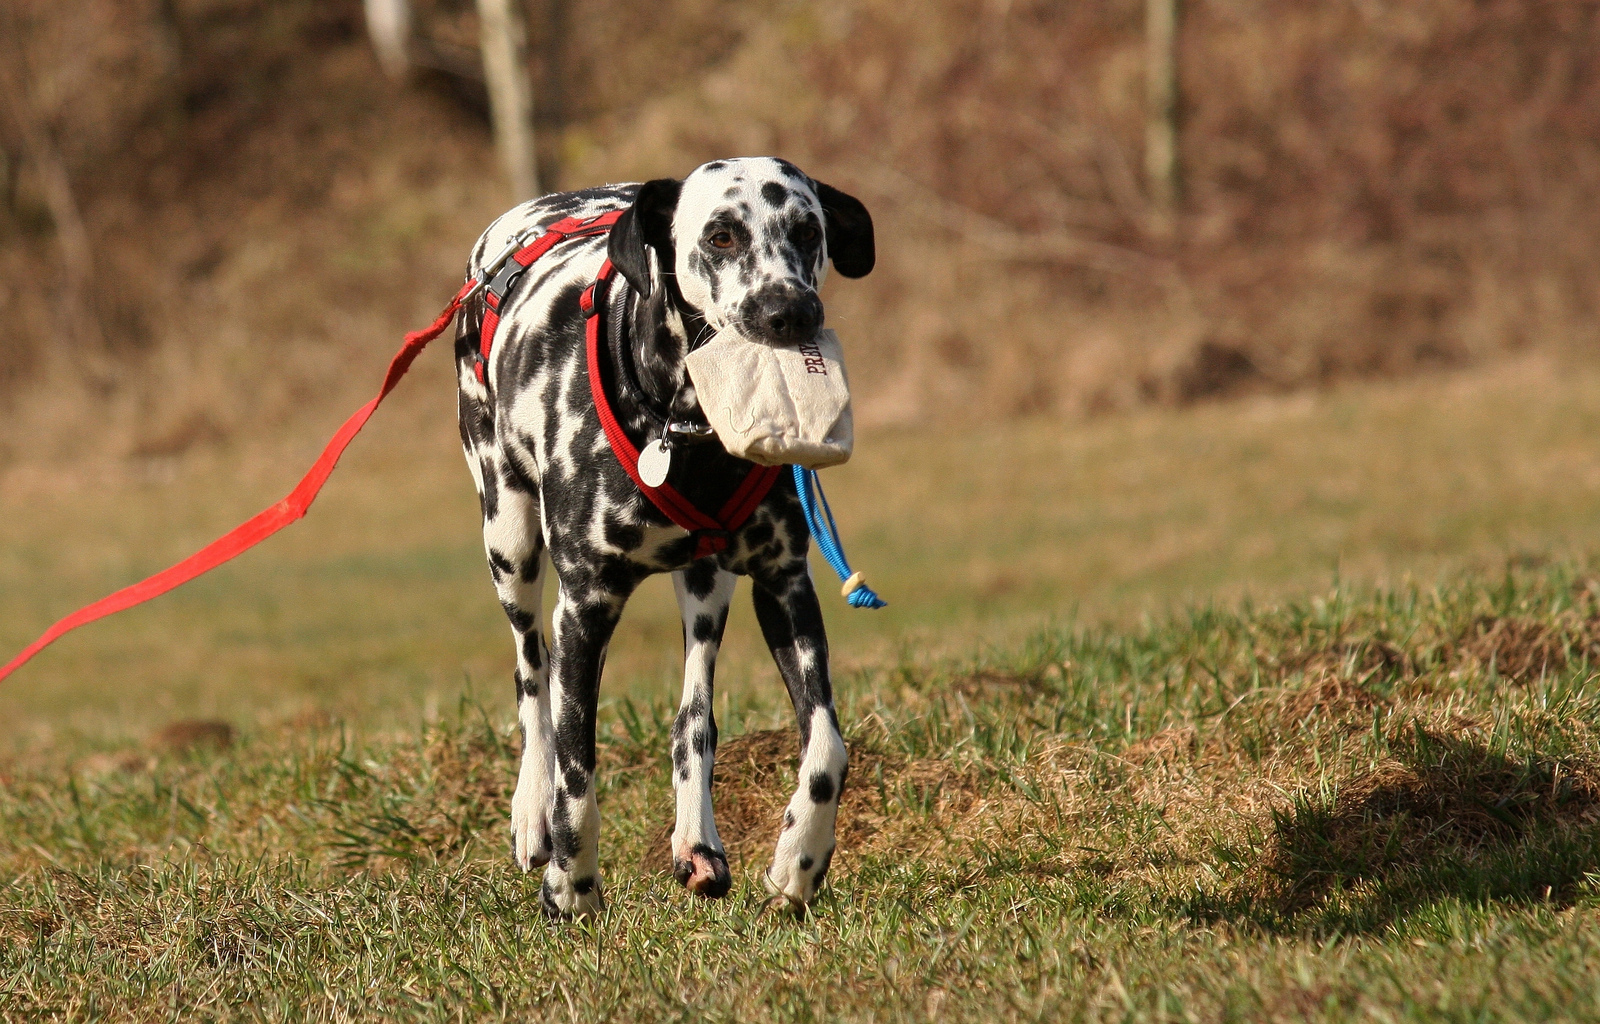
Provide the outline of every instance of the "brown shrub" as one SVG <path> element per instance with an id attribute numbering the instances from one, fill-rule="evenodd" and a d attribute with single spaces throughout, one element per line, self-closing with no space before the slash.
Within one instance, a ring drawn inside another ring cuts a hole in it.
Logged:
<path id="1" fill-rule="evenodd" d="M 963 1 L 928 6 L 857 0 L 819 7 L 685 0 L 645 7 L 584 0 L 535 6 L 533 47 L 547 180 L 562 187 L 672 173 L 731 152 L 780 152 L 872 204 L 882 235 L 880 270 L 830 299 L 830 319 L 872 331 L 852 350 L 864 420 L 1101 411 L 1451 365 L 1530 345 L 1560 347 L 1593 340 L 1600 121 L 1600 13 L 1592 5 L 1438 0 L 1419 5 L 1214 1 L 1189 5 L 1182 43 L 1184 200 L 1171 238 L 1153 231 L 1141 181 L 1142 5 Z M 346 361 L 379 369 L 397 334 L 441 302 L 474 234 L 502 206 L 476 87 L 429 77 L 397 90 L 376 72 L 355 0 L 89 0 L 71 5 L 15 0 L 6 29 L 33 112 L 61 152 L 94 246 L 94 302 L 110 368 L 83 371 L 96 353 L 59 360 L 59 256 L 38 181 L 13 125 L 0 130 L 0 307 L 13 327 L 0 347 L 0 386 L 20 399 L 61 394 L 16 389 L 59 363 L 117 394 L 129 432 L 118 450 L 162 454 L 350 399 Z M 474 13 L 461 0 L 419 3 L 426 32 L 470 51 Z M 7 418 L 18 439 L 38 434 L 24 418 Z M 54 398 L 37 415 L 73 416 Z M 82 399 L 103 414 L 104 389 Z"/>

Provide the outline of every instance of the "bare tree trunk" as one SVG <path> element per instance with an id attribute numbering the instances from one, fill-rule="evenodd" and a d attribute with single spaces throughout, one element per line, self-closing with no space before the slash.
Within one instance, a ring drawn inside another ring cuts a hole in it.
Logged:
<path id="1" fill-rule="evenodd" d="M 527 26 L 521 0 L 476 0 L 480 19 L 480 41 L 497 146 L 512 188 L 514 201 L 519 203 L 541 194 L 537 172 L 533 123 L 534 102 L 532 81 L 527 64 Z"/>
<path id="2" fill-rule="evenodd" d="M 365 17 L 370 38 L 384 72 L 393 81 L 403 81 L 409 76 L 411 65 L 412 15 L 410 0 L 364 0 Z"/>
<path id="3" fill-rule="evenodd" d="M 1147 77 L 1145 167 L 1152 212 L 1151 227 L 1156 234 L 1166 235 L 1172 232 L 1179 198 L 1178 135 L 1179 93 L 1177 62 L 1181 0 L 1146 0 Z"/>

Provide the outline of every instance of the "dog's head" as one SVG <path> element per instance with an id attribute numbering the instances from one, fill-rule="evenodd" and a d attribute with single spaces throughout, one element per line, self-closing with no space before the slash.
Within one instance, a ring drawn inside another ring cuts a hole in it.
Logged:
<path id="1" fill-rule="evenodd" d="M 672 300 L 702 317 L 713 331 L 732 325 L 750 336 L 781 342 L 806 341 L 823 325 L 823 308 L 818 294 L 829 260 L 844 277 L 859 278 L 871 271 L 875 258 L 872 218 L 860 200 L 811 179 L 789 162 L 773 158 L 743 158 L 708 162 L 683 179 L 656 179 L 642 185 L 633 205 L 616 224 L 609 239 L 609 259 L 641 297 L 663 288 Z"/>

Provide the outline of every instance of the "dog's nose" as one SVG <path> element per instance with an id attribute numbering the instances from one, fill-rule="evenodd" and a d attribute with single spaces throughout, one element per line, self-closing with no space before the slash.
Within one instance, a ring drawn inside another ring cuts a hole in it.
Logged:
<path id="1" fill-rule="evenodd" d="M 814 332 L 820 319 L 821 304 L 814 296 L 799 301 L 787 303 L 768 313 L 767 320 L 767 327 L 774 335 L 802 337 Z"/>
<path id="2" fill-rule="evenodd" d="M 773 342 L 786 342 L 809 339 L 822 324 L 824 313 L 820 298 L 813 292 L 790 288 L 763 289 L 746 300 L 747 308 L 743 317 L 745 323 Z"/>

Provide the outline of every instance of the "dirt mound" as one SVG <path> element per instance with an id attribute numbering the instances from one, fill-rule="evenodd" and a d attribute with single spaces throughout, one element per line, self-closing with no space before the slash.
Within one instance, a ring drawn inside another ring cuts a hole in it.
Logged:
<path id="1" fill-rule="evenodd" d="M 782 825 L 782 814 L 793 792 L 798 761 L 797 738 L 792 730 L 764 730 L 742 735 L 717 746 L 713 792 L 717 827 L 734 871 L 765 867 Z M 897 832 L 904 829 L 906 816 L 886 814 L 886 795 L 891 792 L 921 801 L 925 810 L 955 813 L 970 809 L 980 789 L 978 778 L 948 762 L 925 759 L 906 761 L 860 743 L 850 745 L 850 773 L 840 804 L 836 835 L 839 848 L 853 855 L 868 854 L 882 846 L 894 846 L 906 840 Z M 643 857 L 642 871 L 671 871 L 671 824 L 660 828 Z"/>

